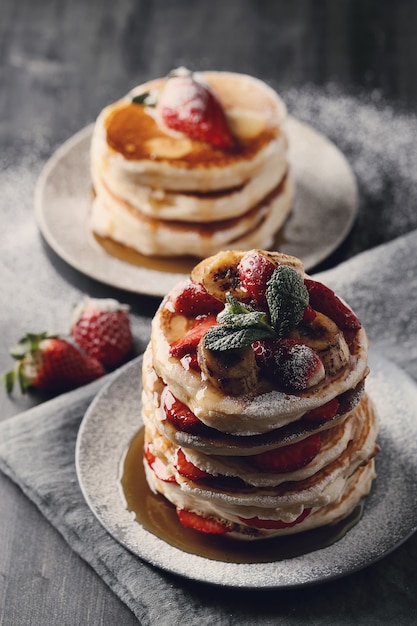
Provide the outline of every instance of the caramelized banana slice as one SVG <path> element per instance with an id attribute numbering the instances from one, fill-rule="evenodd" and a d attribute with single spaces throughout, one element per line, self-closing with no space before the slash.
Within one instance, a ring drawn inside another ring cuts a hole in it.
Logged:
<path id="1" fill-rule="evenodd" d="M 241 283 L 239 272 L 239 263 L 244 256 L 256 251 L 223 251 L 200 262 L 191 272 L 191 279 L 195 282 L 202 283 L 208 292 L 221 301 L 225 301 L 225 294 L 230 291 L 233 296 L 240 300 L 248 299 L 248 295 Z M 282 265 L 287 265 L 291 267 L 303 277 L 304 273 L 303 264 L 296 258 L 292 256 L 277 252 L 269 252 L 261 250 L 256 250 L 272 262 L 275 266 Z"/>
<path id="2" fill-rule="evenodd" d="M 257 384 L 258 380 L 258 368 L 255 359 L 254 352 L 250 346 L 242 348 L 220 351 L 215 351 L 205 348 L 203 340 L 198 343 L 198 361 L 202 372 L 212 385 L 226 394 L 234 396 L 249 394 Z"/>
<path id="3" fill-rule="evenodd" d="M 327 374 L 331 375 L 345 367 L 349 359 L 349 348 L 342 332 L 334 322 L 322 313 L 316 312 L 316 316 L 314 320 L 308 324 L 299 326 L 290 333 L 290 337 L 299 341 L 310 347 L 317 353 L 323 364 Z"/>
<path id="4" fill-rule="evenodd" d="M 230 292 L 238 299 L 244 299 L 247 294 L 243 289 L 240 282 L 238 264 L 244 253 L 240 251 L 225 251 L 210 257 L 200 262 L 191 272 L 191 279 L 195 282 L 202 283 L 208 292 L 213 296 L 222 301 L 225 301 L 225 293 Z"/>

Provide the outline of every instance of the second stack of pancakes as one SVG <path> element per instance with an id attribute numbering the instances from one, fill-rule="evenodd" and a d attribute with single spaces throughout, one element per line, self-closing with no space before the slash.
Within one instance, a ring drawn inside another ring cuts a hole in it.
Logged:
<path id="1" fill-rule="evenodd" d="M 165 77 L 140 85 L 123 98 L 103 109 L 95 123 L 91 151 L 91 167 L 95 196 L 92 209 L 91 228 L 99 236 L 110 239 L 149 256 L 176 257 L 186 255 L 204 258 L 226 248 L 270 248 L 275 233 L 281 228 L 291 209 L 293 190 L 287 157 L 287 137 L 285 133 L 286 108 L 278 95 L 262 81 L 246 75 L 227 72 L 201 72 L 193 75 L 208 85 L 222 106 L 235 141 L 231 148 L 220 148 L 164 127 L 155 113 L 155 107 L 135 104 L 140 94 L 151 93 L 156 99 L 169 78 Z"/>

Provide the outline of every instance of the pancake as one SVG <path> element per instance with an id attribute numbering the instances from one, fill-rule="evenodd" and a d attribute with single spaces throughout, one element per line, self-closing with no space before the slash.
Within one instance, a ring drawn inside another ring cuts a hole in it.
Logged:
<path id="1" fill-rule="evenodd" d="M 179 256 L 185 254 L 203 258 L 228 247 L 246 249 L 269 246 L 275 233 L 281 228 L 291 209 L 293 198 L 293 186 L 287 158 L 288 145 L 285 130 L 286 108 L 278 95 L 263 82 L 246 75 L 224 72 L 205 72 L 194 75 L 214 92 L 224 111 L 235 140 L 231 148 L 220 148 L 166 127 L 158 115 L 158 106 L 138 105 L 132 100 L 145 93 L 161 94 L 169 77 L 158 79 L 137 87 L 118 101 L 105 107 L 96 120 L 91 147 L 91 171 L 95 193 L 90 224 L 93 231 L 101 237 L 107 237 L 149 256 Z"/>
<path id="2" fill-rule="evenodd" d="M 283 223 L 291 210 L 293 191 L 292 183 L 286 176 L 270 194 L 246 213 L 233 218 L 203 223 L 165 220 L 158 219 L 145 214 L 128 203 L 117 198 L 100 182 L 96 186 L 96 196 L 92 204 L 91 223 L 94 232 L 102 237 L 108 237 L 141 253 L 150 256 L 170 257 L 189 255 L 197 257 L 209 255 L 232 245 L 237 245 L 250 248 L 259 246 L 266 242 L 271 242 L 272 235 Z"/>
<path id="3" fill-rule="evenodd" d="M 298 258 L 257 249 L 224 251 L 197 264 L 189 280 L 173 289 L 162 302 L 152 322 L 151 338 L 143 359 L 142 415 L 145 428 L 144 466 L 149 487 L 169 500 L 176 507 L 181 523 L 202 532 L 226 533 L 232 539 L 259 539 L 298 532 L 333 523 L 349 515 L 370 490 L 375 475 L 374 458 L 377 452 L 378 419 L 365 387 L 368 367 L 366 331 L 352 310 L 328 288 L 307 276 Z M 285 348 L 285 360 L 277 356 Z"/>
<path id="4" fill-rule="evenodd" d="M 376 417 L 368 397 L 364 396 L 360 406 L 347 422 L 341 432 L 329 433 L 320 454 L 310 463 L 300 470 L 279 475 L 248 472 L 250 468 L 250 457 L 231 464 L 228 458 L 219 462 L 209 456 L 205 459 L 186 452 L 186 458 L 195 465 L 200 462 L 200 469 L 227 472 L 218 474 L 212 473 L 210 477 L 193 481 L 179 474 L 175 467 L 175 450 L 150 429 L 145 431 L 147 437 L 153 443 L 152 450 L 172 472 L 175 481 L 160 480 L 146 462 L 147 477 L 152 488 L 166 497 L 177 507 L 190 509 L 205 517 L 214 517 L 229 527 L 230 531 L 247 537 L 252 534 L 254 538 L 290 534 L 334 522 L 351 513 L 360 499 L 369 493 L 370 482 L 375 476 L 373 457 L 378 449 L 375 443 L 377 428 Z M 241 521 L 254 519 L 285 522 L 283 528 L 252 529 L 250 525 Z M 308 514 L 303 521 L 293 526 L 287 526 L 299 518 L 306 510 Z"/>

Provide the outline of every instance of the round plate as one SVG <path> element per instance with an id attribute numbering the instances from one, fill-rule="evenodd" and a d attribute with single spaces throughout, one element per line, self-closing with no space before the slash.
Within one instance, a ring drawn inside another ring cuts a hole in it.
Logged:
<path id="1" fill-rule="evenodd" d="M 380 420 L 380 452 L 376 458 L 377 476 L 370 495 L 366 500 L 362 518 L 345 536 L 327 547 L 276 562 L 244 563 L 223 562 L 191 554 L 174 547 L 143 528 L 126 508 L 122 499 L 119 481 L 120 464 L 132 439 L 140 428 L 141 358 L 132 362 L 98 394 L 85 415 L 77 438 L 76 457 L 77 474 L 84 497 L 94 514 L 111 535 L 133 553 L 148 562 L 167 571 L 195 580 L 226 586 L 256 588 L 282 588 L 302 586 L 337 578 L 358 570 L 374 562 L 397 547 L 417 529 L 417 385 L 399 368 L 371 352 L 370 364 L 372 373 L 367 380 L 367 390 L 376 406 Z"/>
<path id="2" fill-rule="evenodd" d="M 72 267 L 93 278 L 109 285 L 137 293 L 162 297 L 186 275 L 129 263 L 107 253 L 90 232 L 88 222 L 93 193 L 90 172 L 89 154 L 93 126 L 91 125 L 76 134 L 61 146 L 46 164 L 38 181 L 35 196 L 35 206 L 38 225 L 46 241 L 55 252 Z M 342 153 L 325 137 L 307 125 L 290 117 L 288 121 L 289 157 L 295 178 L 296 190 L 293 211 L 276 239 L 275 248 L 285 253 L 297 256 L 304 262 L 307 271 L 322 261 L 334 251 L 349 233 L 356 215 L 358 202 L 356 182 L 351 169 Z M 190 261 L 190 271 L 196 261 Z"/>

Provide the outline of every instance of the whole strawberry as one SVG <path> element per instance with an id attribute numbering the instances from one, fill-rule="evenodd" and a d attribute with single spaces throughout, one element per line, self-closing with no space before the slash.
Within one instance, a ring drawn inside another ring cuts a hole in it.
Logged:
<path id="1" fill-rule="evenodd" d="M 105 368 L 114 368 L 123 362 L 132 350 L 133 342 L 127 305 L 123 305 L 113 299 L 101 299 L 85 298 L 75 310 L 71 326 L 71 333 L 74 339 L 86 354 L 98 360 Z"/>
<path id="2" fill-rule="evenodd" d="M 7 392 L 11 394 L 17 377 L 23 394 L 29 387 L 33 387 L 49 394 L 56 394 L 73 389 L 88 383 L 104 375 L 105 371 L 100 362 L 95 359 L 81 353 L 74 345 L 63 339 L 44 332 L 40 334 L 29 333 L 22 338 L 17 345 L 10 349 L 10 353 L 17 361 L 16 367 L 11 371 L 5 374 L 4 379 Z"/>
<path id="3" fill-rule="evenodd" d="M 197 79 L 198 77 L 184 68 L 172 73 L 166 82 L 162 90 L 157 103 L 157 112 L 162 123 L 168 128 L 181 132 L 190 137 L 213 145 L 222 148 L 230 148 L 234 142 L 222 105 L 208 85 Z"/>

